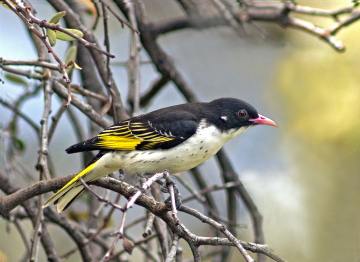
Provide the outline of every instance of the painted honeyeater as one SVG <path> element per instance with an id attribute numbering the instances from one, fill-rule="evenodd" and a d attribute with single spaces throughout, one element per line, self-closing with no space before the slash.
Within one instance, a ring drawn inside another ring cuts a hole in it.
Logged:
<path id="1" fill-rule="evenodd" d="M 66 149 L 68 154 L 87 151 L 99 150 L 99 152 L 86 168 L 77 175 L 46 202 L 43 207 L 46 207 L 56 201 L 58 213 L 64 211 L 85 188 L 78 179 L 82 177 L 85 182 L 90 183 L 115 171 L 122 169 L 125 174 L 152 174 L 168 170 L 170 174 L 186 171 L 197 166 L 218 152 L 226 142 L 244 132 L 249 128 L 256 125 L 262 125 L 278 126 L 273 120 L 259 114 L 254 107 L 242 100 L 231 98 L 221 98 L 207 103 L 197 102 L 178 105 L 164 108 L 142 115 L 131 118 L 109 127 L 95 137 L 80 143 L 73 145 Z"/>

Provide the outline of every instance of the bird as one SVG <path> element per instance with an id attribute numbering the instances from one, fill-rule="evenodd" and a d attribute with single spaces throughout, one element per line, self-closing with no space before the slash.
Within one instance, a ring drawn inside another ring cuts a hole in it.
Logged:
<path id="1" fill-rule="evenodd" d="M 85 188 L 79 180 L 80 176 L 85 182 L 90 183 L 115 171 L 122 170 L 125 175 L 136 174 L 154 174 L 167 170 L 171 175 L 194 168 L 216 154 L 224 145 L 227 141 L 243 133 L 251 127 L 261 125 L 278 126 L 274 121 L 258 113 L 256 109 L 245 101 L 234 98 L 221 98 L 208 102 L 196 102 L 177 105 L 164 108 L 145 114 L 133 117 L 108 127 L 95 137 L 80 143 L 75 144 L 67 148 L 65 152 L 69 154 L 87 151 L 100 150 L 89 164 L 62 188 L 55 193 L 43 206 L 44 208 L 55 202 L 59 213 L 63 212 Z"/>

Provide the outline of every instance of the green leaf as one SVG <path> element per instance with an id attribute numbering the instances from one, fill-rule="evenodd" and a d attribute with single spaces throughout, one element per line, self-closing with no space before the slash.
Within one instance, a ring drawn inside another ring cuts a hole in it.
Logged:
<path id="1" fill-rule="evenodd" d="M 71 72 L 73 68 L 75 68 L 79 70 L 81 70 L 83 69 L 72 60 L 70 60 L 66 65 L 66 69 L 65 69 L 68 74 L 70 74 L 70 72 Z"/>
<path id="2" fill-rule="evenodd" d="M 26 145 L 20 138 L 13 136 L 12 140 L 13 139 L 14 146 L 18 152 L 24 152 L 26 148 Z"/>
<path id="3" fill-rule="evenodd" d="M 56 38 L 57 38 L 55 31 L 52 30 L 48 28 L 46 29 L 47 31 L 47 36 L 49 40 L 51 46 L 55 46 L 56 42 Z"/>
<path id="4" fill-rule="evenodd" d="M 81 70 L 83 69 L 72 60 L 70 60 L 66 65 L 67 68 L 75 68 Z"/>
<path id="5" fill-rule="evenodd" d="M 57 24 L 60 20 L 62 18 L 66 15 L 66 11 L 61 11 L 63 12 L 59 12 L 53 16 L 51 18 L 49 21 L 49 23 Z"/>
<path id="6" fill-rule="evenodd" d="M 56 31 L 56 38 L 60 40 L 67 41 L 72 41 L 76 40 L 76 39 L 72 37 L 65 33 L 58 31 Z M 80 30 L 74 29 L 65 29 L 68 31 L 71 33 L 72 33 L 81 38 L 82 36 L 83 38 L 83 34 Z"/>
<path id="7" fill-rule="evenodd" d="M 71 45 L 67 50 L 65 58 L 65 64 L 66 64 L 70 61 L 74 61 L 76 60 L 77 50 L 77 46 L 75 45 Z"/>
<path id="8" fill-rule="evenodd" d="M 11 82 L 17 84 L 22 85 L 26 87 L 28 87 L 28 82 L 21 77 L 17 75 L 13 74 L 5 74 L 5 78 Z"/>

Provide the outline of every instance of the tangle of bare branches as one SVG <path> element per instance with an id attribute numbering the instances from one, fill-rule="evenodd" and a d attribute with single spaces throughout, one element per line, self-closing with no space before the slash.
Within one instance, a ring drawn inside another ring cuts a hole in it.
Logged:
<path id="1" fill-rule="evenodd" d="M 83 7 L 76 1 L 50 0 L 46 3 L 58 12 L 67 12 L 62 18 L 67 28 L 45 20 L 34 12 L 37 2 L 2 0 L 14 15 L 13 19 L 21 19 L 29 31 L 29 36 L 37 52 L 38 59 L 18 60 L 5 56 L 0 58 L 2 88 L 8 88 L 7 82 L 15 82 L 25 90 L 13 101 L 1 96 L 0 104 L 12 113 L 12 119 L 7 123 L 2 123 L 0 131 L 7 140 L 4 147 L 7 171 L 0 170 L 0 190 L 4 193 L 0 198 L 0 215 L 16 228 L 24 246 L 24 260 L 38 261 L 40 247 L 44 250 L 49 261 L 59 261 L 79 252 L 83 261 L 121 261 L 125 253 L 131 254 L 135 247 L 148 259 L 170 261 L 183 256 L 179 240 L 183 238 L 192 251 L 192 260 L 199 261 L 207 255 L 225 262 L 229 259 L 229 247 L 233 247 L 246 261 L 254 261 L 254 253 L 259 261 L 265 261 L 266 257 L 279 261 L 286 261 L 265 244 L 261 213 L 235 171 L 225 151 L 221 150 L 216 157 L 220 168 L 216 171 L 222 177 L 223 185 L 209 185 L 203 174 L 197 167 L 190 171 L 197 188 L 193 188 L 180 177 L 178 181 L 188 190 L 190 196 L 183 199 L 183 204 L 178 210 L 175 199 L 177 194 L 173 179 L 166 171 L 146 179 L 140 179 L 141 183 L 138 187 L 117 179 L 118 174 L 98 180 L 89 185 L 79 180 L 96 201 L 87 203 L 92 217 L 96 226 L 89 231 L 77 217 L 80 212 L 74 208 L 67 216 L 57 213 L 52 208 L 42 209 L 43 194 L 56 191 L 66 184 L 74 175 L 57 177 L 51 157 L 53 152 L 48 148 L 64 114 L 69 116 L 71 126 L 79 141 L 86 139 L 86 132 L 95 132 L 98 126 L 104 128 L 116 122 L 138 114 L 154 101 L 160 91 L 173 84 L 187 102 L 199 101 L 198 97 L 170 56 L 159 43 L 159 37 L 189 28 L 200 30 L 206 28 L 225 26 L 232 28 L 240 38 L 250 38 L 257 34 L 266 39 L 275 39 L 262 27 L 260 23 L 274 24 L 284 29 L 293 28 L 315 36 L 338 52 L 345 52 L 345 46 L 338 37 L 338 33 L 359 20 L 360 13 L 357 0 L 335 11 L 302 6 L 290 1 L 240 1 L 235 5 L 227 0 L 209 0 L 205 9 L 200 1 L 176 1 L 185 15 L 154 21 L 149 20 L 146 5 L 141 0 L 127 1 L 122 0 L 106 1 L 87 1 L 87 7 L 95 12 L 96 19 L 93 28 L 97 29 L 99 21 L 103 21 L 104 35 L 104 48 L 100 45 L 95 33 L 85 25 Z M 15 162 L 23 147 L 23 142 L 18 137 L 19 122 L 21 118 L 38 138 L 38 149 L 30 149 L 39 154 L 35 170 L 25 170 Z M 126 41 L 130 42 L 128 60 L 122 63 L 128 70 L 128 79 L 115 80 L 110 44 L 116 41 Z M 49 30 L 58 31 L 72 38 L 75 53 L 70 63 L 57 54 L 54 50 Z M 254 243 L 242 241 L 237 237 L 237 230 L 240 226 L 237 212 L 239 200 L 243 203 L 251 218 Z M 59 254 L 53 237 L 46 227 L 51 223 L 65 231 L 75 245 L 67 253 Z M 150 88 L 141 95 L 140 88 L 141 84 L 142 52 L 146 53 L 158 75 L 152 82 L 146 83 Z M 22 108 L 23 104 L 32 102 L 38 94 L 42 95 L 44 102 L 40 124 L 35 121 Z M 204 223 L 213 230 L 206 236 L 195 235 L 178 216 L 178 212 L 195 218 L 199 225 Z M 227 215 L 221 214 L 212 193 L 220 190 L 227 194 Z M 130 40 L 120 39 L 110 33 L 110 23 L 120 23 L 124 30 L 129 30 Z M 335 22 L 328 28 L 324 28 L 307 21 L 306 17 L 330 18 Z M 133 206 L 138 206 L 144 212 L 140 218 L 134 219 L 127 215 Z M 126 105 L 121 98 L 120 85 L 128 85 L 129 97 Z M 160 184 L 165 185 L 170 195 L 172 205 L 166 206 Z M 204 213 L 184 205 L 191 200 L 195 200 L 205 209 Z M 133 227 L 142 227 L 143 235 L 133 236 L 127 232 Z M 73 82 L 73 71 L 80 68 L 81 85 Z M 74 106 L 89 122 L 86 128 L 73 110 Z M 113 228 L 108 228 L 115 215 L 121 213 L 120 223 Z M 25 230 L 23 224 L 24 220 L 30 220 L 33 227 L 32 233 Z M 52 102 L 56 97 L 62 105 L 52 113 Z M 94 189 L 95 186 L 109 190 L 104 197 Z M 20 186 L 15 182 L 15 178 L 26 181 L 26 186 Z M 210 252 L 200 252 L 204 245 L 213 247 Z M 112 200 L 110 192 L 117 192 L 116 200 Z M 126 198 L 128 202 L 121 204 L 122 198 Z M 85 162 L 91 156 L 84 154 Z M 302 14 L 302 19 L 297 18 L 296 14 Z M 122 248 L 116 244 L 121 240 Z"/>

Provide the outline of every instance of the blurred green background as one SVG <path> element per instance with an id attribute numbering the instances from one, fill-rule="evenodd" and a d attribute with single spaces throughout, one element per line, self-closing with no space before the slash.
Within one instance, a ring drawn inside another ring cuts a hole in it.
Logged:
<path id="1" fill-rule="evenodd" d="M 360 210 L 358 202 L 360 198 L 360 47 L 360 21 L 343 29 L 337 36 L 347 48 L 346 53 L 338 53 L 319 39 L 303 32 L 266 25 L 269 32 L 277 36 L 285 44 L 280 44 L 258 41 L 253 42 L 241 40 L 232 30 L 225 28 L 202 30 L 183 30 L 160 38 L 160 42 L 203 102 L 225 96 L 241 98 L 251 103 L 263 114 L 278 122 L 280 128 L 256 127 L 225 146 L 235 168 L 264 217 L 265 240 L 279 255 L 289 261 L 360 261 Z M 0 57 L 7 59 L 37 59 L 21 21 L 7 9 L 0 7 Z M 80 170 L 80 156 L 67 156 L 63 149 L 75 142 L 75 135 L 67 126 L 68 120 L 63 118 L 55 135 L 50 150 L 59 176 Z M 17 261 L 21 256 L 22 243 L 14 227 L 1 219 L 0 224 L 0 262 L 4 253 L 9 261 Z M 128 57 L 128 31 L 114 23 L 111 32 L 116 61 L 125 61 Z M 158 20 L 180 14 L 179 8 L 170 2 L 166 4 L 159 0 L 145 1 L 151 19 Z M 36 175 L 34 167 L 37 159 L 35 136 L 26 129 L 26 124 L 22 123 L 20 135 L 27 144 L 27 150 L 20 160 Z M 168 86 L 147 110 L 185 102 L 173 86 Z M 329 1 L 297 1 L 302 5 L 330 9 L 345 7 L 350 1 Z M 41 119 L 42 99 L 41 95 L 32 102 L 25 105 L 22 109 L 37 122 Z M 240 210 L 241 223 L 249 226 L 239 231 L 239 239 L 252 241 L 251 223 L 243 206 Z M 124 99 L 127 95 L 127 79 L 126 68 L 114 67 L 114 74 Z M 21 88 L 7 83 L 0 86 L 0 98 L 11 100 L 21 92 Z M 142 67 L 142 91 L 146 90 L 156 75 L 150 64 Z M 39 18 L 48 19 L 55 11 L 41 1 L 33 1 Z M 216 161 L 210 160 L 200 168 L 209 174 L 213 183 L 220 183 L 216 170 Z M 184 216 L 184 224 L 196 233 L 206 236 L 206 232 L 199 227 L 200 221 L 187 224 Z M 327 27 L 333 24 L 333 20 L 324 18 L 310 18 L 313 23 Z M 12 117 L 8 110 L 0 106 L 1 126 Z M 54 229 L 59 236 L 56 244 L 61 246 L 66 234 Z M 58 52 L 64 55 L 64 45 L 56 46 Z M 219 204 L 226 198 L 223 194 L 217 193 Z M 233 261 L 238 261 L 239 255 L 233 250 Z M 65 252 L 73 243 L 65 243 L 68 247 L 62 246 Z M 59 104 L 54 98 L 54 113 Z M 76 261 L 79 257 L 74 256 L 69 261 Z M 186 172 L 182 177 L 191 180 Z M 191 257 L 186 245 L 182 242 L 184 248 Z M 97 34 L 102 39 L 101 29 Z M 27 225 L 29 235 L 32 228 Z M 5 21 L 12 21 L 5 26 Z M 2 156 L 1 163 L 6 161 Z"/>

